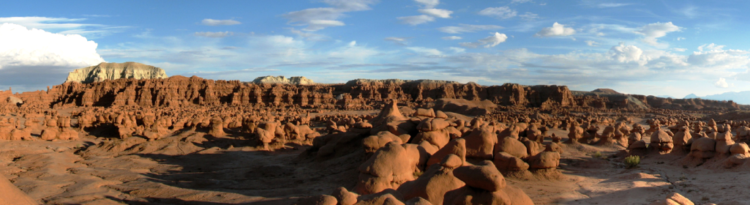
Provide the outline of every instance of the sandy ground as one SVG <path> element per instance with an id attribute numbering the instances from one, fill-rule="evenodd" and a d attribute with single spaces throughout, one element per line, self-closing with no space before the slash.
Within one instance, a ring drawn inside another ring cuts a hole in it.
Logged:
<path id="1" fill-rule="evenodd" d="M 258 150 L 237 135 L 220 138 L 205 135 L 204 130 L 194 131 L 189 130 L 174 136 L 150 142 L 142 138 L 134 137 L 123 140 L 82 135 L 82 141 L 67 142 L 23 141 L 0 141 L 0 173 L 38 202 L 45 204 L 292 204 L 300 197 L 330 193 L 338 186 L 353 188 L 357 178 L 356 168 L 363 160 L 361 155 L 356 153 L 326 161 L 319 161 L 301 156 L 307 146 L 292 146 L 272 152 Z M 584 145 L 564 145 L 560 169 L 565 175 L 563 179 L 557 180 L 538 179 L 532 180 L 507 179 L 509 183 L 524 190 L 538 204 L 647 204 L 665 197 L 672 192 L 679 192 L 699 204 L 709 202 L 724 204 L 750 204 L 750 186 L 741 181 L 750 181 L 749 167 L 721 168 L 721 158 L 713 159 L 698 167 L 683 167 L 678 161 L 685 155 L 651 155 L 643 159 L 638 168 L 625 169 L 621 158 L 615 157 L 622 147 L 604 147 Z M 550 132 L 565 136 L 567 132 L 555 129 Z"/>

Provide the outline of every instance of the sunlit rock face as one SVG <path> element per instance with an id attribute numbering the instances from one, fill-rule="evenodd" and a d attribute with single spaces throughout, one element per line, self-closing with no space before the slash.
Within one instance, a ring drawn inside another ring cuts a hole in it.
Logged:
<path id="1" fill-rule="evenodd" d="M 101 63 L 98 65 L 77 69 L 69 73 L 66 82 L 75 82 L 84 83 L 101 82 L 107 80 L 114 80 L 123 78 L 144 79 L 163 79 L 168 77 L 163 69 L 156 67 L 134 62 L 128 62 L 124 63 Z"/>

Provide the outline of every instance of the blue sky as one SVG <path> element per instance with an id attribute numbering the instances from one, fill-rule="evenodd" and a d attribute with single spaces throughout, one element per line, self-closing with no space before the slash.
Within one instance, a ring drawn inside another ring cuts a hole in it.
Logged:
<path id="1" fill-rule="evenodd" d="M 546 84 L 564 84 L 575 90 L 592 90 L 598 88 L 611 88 L 621 92 L 682 97 L 692 92 L 700 96 L 733 91 L 750 90 L 748 67 L 750 63 L 750 44 L 746 40 L 749 15 L 742 10 L 750 5 L 746 1 L 579 1 L 521 0 L 487 1 L 428 0 L 256 0 L 252 1 L 76 1 L 72 3 L 57 1 L 8 1 L 0 9 L 0 87 L 14 86 L 14 91 L 33 90 L 62 83 L 70 70 L 105 62 L 135 61 L 161 67 L 170 75 L 198 76 L 206 78 L 250 81 L 261 75 L 305 76 L 321 83 L 338 83 L 357 78 L 441 79 L 492 85 L 510 82 L 527 85 Z"/>

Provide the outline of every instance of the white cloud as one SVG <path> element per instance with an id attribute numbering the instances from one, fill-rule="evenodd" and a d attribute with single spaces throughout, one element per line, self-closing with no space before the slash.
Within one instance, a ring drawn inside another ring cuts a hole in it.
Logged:
<path id="1" fill-rule="evenodd" d="M 517 15 L 517 11 L 513 10 L 506 6 L 502 7 L 489 7 L 484 9 L 479 12 L 480 15 L 495 17 L 503 19 L 506 19 L 514 17 Z"/>
<path id="2" fill-rule="evenodd" d="M 463 38 L 459 36 L 445 36 L 447 37 L 442 37 L 443 40 L 459 40 Z"/>
<path id="3" fill-rule="evenodd" d="M 501 33 L 495 32 L 494 34 L 486 38 L 481 39 L 476 42 L 468 42 L 460 43 L 460 45 L 465 47 L 474 48 L 481 46 L 485 46 L 483 47 L 488 48 L 494 47 L 499 44 L 506 41 L 508 37 L 507 36 L 507 35 Z"/>
<path id="4" fill-rule="evenodd" d="M 449 49 L 453 51 L 455 53 L 464 53 L 466 49 L 457 47 L 449 47 Z"/>
<path id="5" fill-rule="evenodd" d="M 218 26 L 233 25 L 242 24 L 238 21 L 229 19 L 225 20 L 208 19 L 204 19 L 200 22 L 204 25 L 211 26 Z"/>
<path id="6" fill-rule="evenodd" d="M 677 41 L 686 40 L 686 38 L 682 37 L 677 37 L 676 39 Z"/>
<path id="7" fill-rule="evenodd" d="M 356 45 L 356 41 L 352 41 L 347 45 L 351 47 L 357 46 Z"/>
<path id="8" fill-rule="evenodd" d="M 420 9 L 419 12 L 425 14 L 441 18 L 450 18 L 450 16 L 453 12 L 453 11 L 442 9 L 429 8 L 427 9 Z"/>
<path id="9" fill-rule="evenodd" d="M 402 23 L 406 24 L 415 25 L 421 24 L 433 21 L 435 20 L 434 17 L 426 15 L 418 15 L 416 16 L 412 16 L 398 17 L 398 18 L 401 22 Z"/>
<path id="10" fill-rule="evenodd" d="M 415 2 L 422 4 L 426 7 L 428 8 L 432 8 L 438 5 L 439 4 L 439 0 L 415 0 Z"/>
<path id="11" fill-rule="evenodd" d="M 735 49 L 724 50 L 722 45 L 717 45 L 713 44 L 703 45 L 698 47 L 698 50 L 689 55 L 687 61 L 691 64 L 697 66 L 710 67 L 716 69 L 726 69 L 747 68 L 748 64 L 750 64 L 750 59 L 747 57 L 750 52 L 743 50 L 733 50 Z"/>
<path id="12" fill-rule="evenodd" d="M 588 40 L 584 42 L 589 46 L 593 46 L 592 47 L 598 46 L 598 42 L 590 40 Z"/>
<path id="13" fill-rule="evenodd" d="M 308 26 L 302 30 L 309 31 L 315 31 L 334 26 L 344 26 L 345 23 L 336 19 L 343 16 L 347 12 L 360 11 L 372 9 L 369 6 L 376 3 L 376 0 L 326 0 L 322 2 L 334 7 L 311 8 L 298 11 L 289 12 L 282 15 L 282 16 L 290 21 L 287 22 L 295 26 Z"/>
<path id="14" fill-rule="evenodd" d="M 519 17 L 520 17 L 524 20 L 530 21 L 533 20 L 540 18 L 539 17 L 538 15 L 530 12 L 526 12 L 523 14 L 519 15 Z"/>
<path id="15" fill-rule="evenodd" d="M 228 36 L 230 36 L 234 34 L 233 32 L 225 31 L 223 32 L 195 32 L 194 35 L 203 37 L 216 38 L 222 38 Z"/>
<path id="16" fill-rule="evenodd" d="M 85 18 L 61 18 L 39 17 L 0 17 L 0 24 L 5 23 L 10 23 L 20 25 L 29 28 L 41 29 L 46 31 L 64 34 L 79 34 L 91 38 L 95 38 L 122 31 L 129 27 L 125 26 L 110 26 L 98 24 L 92 24 L 80 23 L 86 20 Z"/>
<path id="17" fill-rule="evenodd" d="M 406 40 L 405 38 L 395 37 L 388 37 L 384 39 L 384 40 L 392 42 L 399 45 L 406 45 Z"/>
<path id="18" fill-rule="evenodd" d="M 684 48 L 674 48 L 672 49 L 679 52 L 683 52 L 687 50 Z"/>
<path id="19" fill-rule="evenodd" d="M 639 48 L 635 46 L 631 45 L 626 45 L 622 43 L 621 43 L 617 46 L 613 46 L 609 51 L 609 55 L 614 59 L 621 63 L 634 62 L 640 61 L 643 53 L 643 51 Z"/>
<path id="20" fill-rule="evenodd" d="M 520 3 L 524 3 L 533 2 L 530 0 L 512 0 L 511 3 L 515 4 Z"/>
<path id="21" fill-rule="evenodd" d="M 720 79 L 713 84 L 720 88 L 725 88 L 729 87 L 729 84 L 726 82 L 725 78 L 718 78 Z"/>
<path id="22" fill-rule="evenodd" d="M 425 8 L 417 10 L 424 15 L 409 16 L 397 17 L 400 22 L 404 24 L 417 25 L 425 23 L 434 21 L 435 17 L 442 18 L 449 18 L 453 11 L 448 10 L 444 9 L 433 8 L 439 4 L 439 0 L 414 0 L 418 3 L 422 4 Z"/>
<path id="23" fill-rule="evenodd" d="M 564 36 L 567 36 L 575 34 L 575 30 L 571 28 L 567 28 L 562 24 L 555 22 L 552 27 L 547 27 L 542 29 L 542 30 L 535 34 L 535 36 L 540 37 Z"/>
<path id="24" fill-rule="evenodd" d="M 459 33 L 464 33 L 480 31 L 485 30 L 495 30 L 504 28 L 502 26 L 492 25 L 475 25 L 463 24 L 459 24 L 459 26 L 451 26 L 441 27 L 437 29 L 440 31 L 446 33 L 456 34 Z"/>
<path id="25" fill-rule="evenodd" d="M 78 34 L 69 34 L 53 33 L 39 29 L 27 28 L 20 25 L 8 23 L 1 23 L 0 28 L 0 85 L 6 88 L 11 85 L 15 91 L 25 91 L 42 89 L 46 86 L 56 85 L 63 82 L 68 72 L 75 68 L 85 67 L 95 65 L 105 61 L 97 52 L 98 44 Z"/>
<path id="26" fill-rule="evenodd" d="M 104 61 L 96 51 L 97 43 L 87 40 L 86 38 L 76 34 L 57 34 L 38 29 L 29 29 L 19 25 L 7 23 L 2 23 L 0 27 L 0 54 L 0 69 L 4 66 L 84 66 L 95 65 Z"/>
<path id="27" fill-rule="evenodd" d="M 659 45 L 656 39 L 662 37 L 671 32 L 680 31 L 681 29 L 680 27 L 676 26 L 671 22 L 664 23 L 656 22 L 658 23 L 653 23 L 642 27 L 637 33 L 643 35 L 644 39 L 641 40 L 645 43 L 655 46 Z"/>
<path id="28" fill-rule="evenodd" d="M 597 5 L 600 8 L 612 8 L 626 6 L 631 4 L 623 3 L 601 3 Z"/>
<path id="29" fill-rule="evenodd" d="M 442 52 L 436 49 L 431 48 L 419 47 L 407 47 L 407 49 L 420 54 L 430 56 L 441 56 L 443 55 Z"/>

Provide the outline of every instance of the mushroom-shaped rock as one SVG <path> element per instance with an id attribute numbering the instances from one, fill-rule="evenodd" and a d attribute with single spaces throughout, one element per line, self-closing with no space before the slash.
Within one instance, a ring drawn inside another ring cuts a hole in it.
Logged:
<path id="1" fill-rule="evenodd" d="M 553 169 L 559 166 L 560 156 L 559 152 L 549 151 L 550 150 L 539 153 L 539 154 L 532 157 L 530 157 L 529 162 L 530 168 L 535 169 Z"/>
<path id="2" fill-rule="evenodd" d="M 528 152 L 526 147 L 523 143 L 516 139 L 512 137 L 505 137 L 501 139 L 500 140 L 495 149 L 495 152 L 505 152 L 519 158 L 524 159 L 528 156 Z"/>
<path id="3" fill-rule="evenodd" d="M 465 185 L 465 183 L 457 178 L 453 174 L 453 170 L 463 164 L 462 159 L 456 155 L 450 154 L 439 164 L 435 164 L 431 166 L 416 180 L 405 183 L 398 188 L 398 191 L 403 195 L 405 200 L 416 198 L 423 198 L 427 200 L 432 204 L 443 204 L 444 195 L 449 191 L 457 189 Z"/>
<path id="4" fill-rule="evenodd" d="M 508 175 L 517 172 L 523 172 L 529 170 L 529 165 L 520 158 L 517 157 L 505 152 L 498 152 L 494 158 L 494 163 L 499 171 L 505 175 Z"/>
<path id="5" fill-rule="evenodd" d="M 404 205 L 404 203 L 400 201 L 401 196 L 396 190 L 389 189 L 382 192 L 372 194 L 368 195 L 363 195 L 358 198 L 358 202 L 354 205 Z"/>
<path id="6" fill-rule="evenodd" d="M 474 165 L 464 166 L 457 168 L 453 171 L 454 176 L 465 182 L 467 186 L 468 186 L 485 190 L 492 192 L 496 191 L 501 190 L 506 187 L 506 182 L 504 177 L 498 170 L 494 164 L 490 161 L 486 161 L 481 165 Z"/>
<path id="7" fill-rule="evenodd" d="M 300 199 L 297 204 L 302 205 L 334 205 L 338 204 L 338 202 L 336 198 L 330 195 L 318 195 L 320 196 L 316 196 Z"/>
<path id="8" fill-rule="evenodd" d="M 357 201 L 358 194 L 348 191 L 347 189 L 343 187 L 338 187 L 332 194 L 337 200 L 340 205 L 352 205 L 356 203 Z"/>
<path id="9" fill-rule="evenodd" d="M 661 154 L 666 154 L 671 153 L 671 152 L 674 147 L 673 143 L 672 138 L 668 133 L 663 130 L 662 130 L 657 127 L 655 131 L 652 133 L 650 147 L 654 148 L 653 149 Z"/>
<path id="10" fill-rule="evenodd" d="M 457 138 L 448 143 L 448 144 L 430 156 L 430 157 L 426 164 L 428 167 L 434 164 L 440 163 L 446 157 L 451 154 L 458 156 L 462 161 L 465 161 L 466 155 L 466 143 L 465 139 L 461 138 Z"/>
<path id="11" fill-rule="evenodd" d="M 497 136 L 492 129 L 488 126 L 476 129 L 475 129 L 465 137 L 466 141 L 466 156 L 469 157 L 484 159 L 492 159 L 494 155 L 494 147 L 497 143 L 498 139 Z"/>
<path id="12" fill-rule="evenodd" d="M 376 151 L 390 142 L 394 142 L 399 144 L 403 144 L 404 142 L 397 136 L 388 131 L 382 131 L 377 133 L 377 135 L 373 135 L 363 139 L 363 144 L 366 153 L 375 153 Z"/>
<path id="13" fill-rule="evenodd" d="M 386 189 L 395 189 L 403 183 L 415 179 L 414 173 L 419 170 L 418 166 L 422 163 L 426 162 L 427 153 L 420 153 L 418 146 L 411 144 L 402 145 L 398 143 L 390 142 L 380 149 L 364 163 L 359 168 L 360 173 L 358 182 L 354 190 L 361 194 L 368 194 L 377 193 Z"/>
<path id="14" fill-rule="evenodd" d="M 220 117 L 216 116 L 218 117 L 213 117 L 210 121 L 210 129 L 208 134 L 209 134 L 216 137 L 222 137 L 226 136 L 226 133 L 224 131 L 223 121 Z"/>

